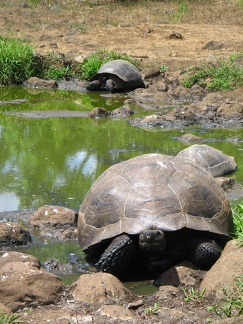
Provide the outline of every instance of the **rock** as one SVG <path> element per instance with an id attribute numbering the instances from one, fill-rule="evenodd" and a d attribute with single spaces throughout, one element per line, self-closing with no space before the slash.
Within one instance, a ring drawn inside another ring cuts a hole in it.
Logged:
<path id="1" fill-rule="evenodd" d="M 159 287 L 160 286 L 168 285 L 177 287 L 180 285 L 191 286 L 195 286 L 204 274 L 204 271 L 200 270 L 191 263 L 186 261 L 184 262 L 179 264 L 173 267 L 172 267 L 160 275 L 154 282 L 155 285 Z"/>
<path id="2" fill-rule="evenodd" d="M 160 75 L 160 69 L 152 68 L 154 69 L 148 69 L 144 71 L 143 70 L 144 79 L 152 78 L 156 77 Z"/>
<path id="3" fill-rule="evenodd" d="M 6 306 L 2 303 L 0 303 L 0 314 L 10 314 L 11 312 L 11 310 Z M 1 317 L 0 319 L 1 321 Z"/>
<path id="4" fill-rule="evenodd" d="M 128 309 L 136 309 L 144 305 L 144 301 L 140 299 L 129 303 L 128 305 Z"/>
<path id="5" fill-rule="evenodd" d="M 207 58 L 206 62 L 209 64 L 214 65 L 212 66 L 217 66 L 218 64 L 218 62 L 216 58 L 213 54 L 210 53 Z"/>
<path id="6" fill-rule="evenodd" d="M 172 32 L 169 36 L 170 39 L 183 39 L 183 38 L 182 34 L 176 31 L 172 31 Z"/>
<path id="7" fill-rule="evenodd" d="M 217 113 L 221 116 L 226 118 L 234 116 L 237 116 L 241 118 L 243 117 L 243 103 L 241 103 L 236 100 L 229 102 L 227 101 L 220 105 L 221 106 L 217 109 Z"/>
<path id="8" fill-rule="evenodd" d="M 217 41 L 211 41 L 209 42 L 203 46 L 203 49 L 214 50 L 218 50 L 223 48 L 224 46 L 224 44 Z"/>
<path id="9" fill-rule="evenodd" d="M 29 231 L 21 226 L 17 223 L 11 222 L 3 222 L 5 223 L 0 223 L 0 247 L 6 246 L 19 245 L 24 245 L 30 242 L 31 241 L 31 237 Z"/>
<path id="10" fill-rule="evenodd" d="M 93 118 L 107 117 L 108 116 L 111 114 L 108 110 L 102 107 L 96 107 L 94 108 L 89 112 L 88 117 Z"/>
<path id="11" fill-rule="evenodd" d="M 116 109 L 112 111 L 111 115 L 112 117 L 116 117 L 120 118 L 129 116 L 130 115 L 134 114 L 134 113 L 131 107 L 127 104 L 125 104 L 125 105 Z"/>
<path id="12" fill-rule="evenodd" d="M 228 292 L 231 292 L 235 285 L 236 275 L 242 275 L 243 271 L 243 247 L 239 245 L 239 240 L 230 240 L 226 245 L 223 251 L 221 256 L 218 260 L 206 274 L 200 286 L 201 291 L 205 288 L 204 297 L 215 297 L 218 299 L 222 299 L 226 296 L 224 290 L 226 287 Z"/>
<path id="13" fill-rule="evenodd" d="M 173 300 L 178 296 L 179 292 L 179 288 L 171 285 L 167 285 L 165 286 L 160 286 L 158 292 L 156 292 L 156 295 L 159 301 L 171 300 L 172 298 Z"/>
<path id="14" fill-rule="evenodd" d="M 219 177 L 215 178 L 215 179 L 224 190 L 224 191 L 228 191 L 228 190 L 232 189 L 235 183 L 235 179 L 234 178 L 226 177 Z"/>
<path id="15" fill-rule="evenodd" d="M 179 141 L 187 143 L 200 143 L 205 141 L 204 139 L 195 135 L 191 134 L 185 134 L 178 138 L 179 140 Z"/>
<path id="16" fill-rule="evenodd" d="M 27 307 L 36 307 L 39 305 L 49 304 L 55 301 L 60 295 L 64 287 L 60 279 L 56 276 L 48 272 L 41 268 L 31 265 L 27 262 L 13 261 L 4 264 L 0 269 L 0 279 L 1 283 L 0 290 L 0 302 L 4 304 L 13 311 Z"/>
<path id="17" fill-rule="evenodd" d="M 122 306 L 116 305 L 103 305 L 101 311 L 101 315 L 105 315 L 112 318 L 122 320 L 127 320 L 132 319 L 136 317 L 133 312 L 126 308 Z"/>
<path id="18" fill-rule="evenodd" d="M 114 301 L 125 300 L 130 293 L 116 277 L 108 273 L 103 273 L 99 272 L 101 273 L 87 274 L 81 275 L 77 281 L 76 286 L 73 292 L 73 296 L 75 300 L 81 301 L 85 301 L 89 303 L 100 303 L 108 301 Z"/>
<path id="19" fill-rule="evenodd" d="M 234 61 L 233 64 L 238 67 L 243 68 L 243 55 L 238 56 Z"/>
<path id="20" fill-rule="evenodd" d="M 76 226 L 77 222 L 77 213 L 74 211 L 65 207 L 57 206 L 42 206 L 37 210 L 35 211 L 30 219 L 30 225 L 36 228 L 51 227 L 60 228 L 60 227 L 64 229 L 65 228 L 73 226 Z"/>
<path id="21" fill-rule="evenodd" d="M 40 264 L 39 259 L 34 256 L 27 254 L 22 253 L 13 251 L 6 251 L 8 252 L 3 252 L 1 256 L 0 257 L 0 269 L 6 264 L 13 262 L 20 262 L 28 264 L 30 267 L 34 267 L 35 268 L 40 269 Z"/>
<path id="22" fill-rule="evenodd" d="M 214 321 L 213 323 L 216 324 L 242 324 L 243 322 L 243 315 L 240 316 L 234 317 L 232 317 L 226 318 Z"/>
<path id="23" fill-rule="evenodd" d="M 32 77 L 27 80 L 26 85 L 27 86 L 35 88 L 57 88 L 58 86 L 57 82 L 54 80 L 44 80 L 36 77 Z"/>

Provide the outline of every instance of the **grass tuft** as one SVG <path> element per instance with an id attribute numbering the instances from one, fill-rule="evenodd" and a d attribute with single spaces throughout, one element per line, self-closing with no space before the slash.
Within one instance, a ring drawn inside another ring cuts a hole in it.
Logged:
<path id="1" fill-rule="evenodd" d="M 10 313 L 0 313 L 0 323 L 3 324 L 15 324 L 19 323 L 20 324 L 21 322 L 22 321 L 18 320 L 19 315 L 14 314 Z"/>
<path id="2" fill-rule="evenodd" d="M 234 61 L 237 57 L 242 55 L 242 53 L 235 53 L 229 57 L 228 61 L 219 61 L 217 65 L 207 64 L 201 67 L 196 67 L 192 70 L 193 74 L 186 79 L 181 82 L 185 87 L 189 88 L 196 84 L 197 84 L 207 89 L 212 90 L 228 90 L 233 89 L 239 86 L 243 85 L 243 68 L 238 66 L 234 65 Z"/>
<path id="3" fill-rule="evenodd" d="M 232 236 L 237 239 L 239 239 L 240 245 L 243 245 L 243 202 L 242 202 L 238 204 L 232 209 L 234 226 L 234 232 Z"/>
<path id="4" fill-rule="evenodd" d="M 227 295 L 226 296 L 220 304 L 210 306 L 206 309 L 209 311 L 212 311 L 220 317 L 220 318 L 227 317 L 239 316 L 243 314 L 243 275 L 237 275 L 233 286 L 233 289 L 228 290 L 230 289 L 225 288 L 223 292 Z"/>
<path id="5" fill-rule="evenodd" d="M 6 85 L 15 84 L 21 84 L 31 76 L 33 75 L 35 69 L 34 60 L 34 52 L 32 48 L 28 42 L 22 42 L 16 39 L 9 39 L 4 37 L 0 37 L 0 84 Z"/>

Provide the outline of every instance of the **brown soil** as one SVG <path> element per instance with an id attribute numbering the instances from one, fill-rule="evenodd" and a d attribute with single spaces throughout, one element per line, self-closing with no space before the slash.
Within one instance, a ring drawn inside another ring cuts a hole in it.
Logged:
<path id="1" fill-rule="evenodd" d="M 231 7 L 228 2 L 222 1 L 210 6 L 202 6 L 190 4 L 188 14 L 182 16 L 178 14 L 178 4 L 173 3 L 146 3 L 142 5 L 136 4 L 132 6 L 121 5 L 107 1 L 98 1 L 99 6 L 80 4 L 72 5 L 76 1 L 62 1 L 62 5 L 58 0 L 53 6 L 47 5 L 32 7 L 17 4 L 13 1 L 3 1 L 6 6 L 0 4 L 0 34 L 13 37 L 18 37 L 30 41 L 37 53 L 46 54 L 50 52 L 67 54 L 71 53 L 84 58 L 99 49 L 115 50 L 140 59 L 143 68 L 159 67 L 166 64 L 170 71 L 194 65 L 204 61 L 212 54 L 217 57 L 227 57 L 233 53 L 242 51 L 243 36 L 242 31 L 242 25 L 231 25 L 231 20 L 243 22 L 243 11 L 239 6 Z M 171 37 L 173 31 L 180 33 L 183 38 Z M 217 42 L 207 48 L 203 47 L 211 41 Z M 186 22 L 177 24 L 181 20 Z M 47 3 L 45 0 L 39 3 Z M 218 17 L 221 13 L 222 17 Z"/>
<path id="2" fill-rule="evenodd" d="M 204 1 L 200 1 L 193 4 L 189 1 L 189 11 L 185 14 L 180 14 L 177 1 L 150 2 L 136 3 L 132 6 L 106 1 L 92 1 L 93 5 L 80 1 L 38 1 L 42 4 L 36 7 L 24 5 L 24 1 L 7 0 L 0 2 L 0 35 L 20 38 L 29 40 L 37 53 L 46 54 L 52 52 L 56 53 L 73 54 L 82 58 L 99 49 L 114 50 L 138 58 L 144 71 L 153 68 L 158 68 L 162 65 L 167 65 L 170 71 L 174 71 L 180 68 L 184 68 L 204 62 L 211 53 L 217 57 L 227 58 L 230 54 L 243 51 L 243 36 L 242 32 L 243 16 L 243 10 L 237 5 L 238 1 L 212 1 L 206 6 Z M 183 293 L 179 293 L 176 299 L 164 301 L 163 307 L 172 308 L 189 315 L 179 322 L 182 323 L 206 323 L 211 316 L 205 310 L 207 306 L 202 303 L 185 303 Z M 75 312 L 82 314 L 93 314 L 89 323 L 96 321 L 100 323 L 123 323 L 133 321 L 109 320 L 97 316 L 97 307 L 71 303 L 68 294 L 56 305 L 46 306 L 46 316 L 50 319 L 50 323 L 55 323 L 56 313 L 61 309 L 72 306 Z M 145 299 L 145 305 L 136 312 L 137 319 L 149 323 L 173 323 L 178 322 L 178 318 L 165 318 L 163 312 L 156 315 L 144 316 L 145 309 L 157 302 L 155 295 Z M 43 323 L 43 307 L 38 311 L 33 311 L 30 315 L 22 316 L 23 322 Z M 180 33 L 183 38 L 171 37 L 173 31 Z M 210 41 L 214 41 L 213 45 L 204 48 Z M 215 320 L 218 316 L 212 316 L 211 320 Z M 61 323 L 71 323 L 69 320 Z M 29 3 L 36 1 L 25 1 Z"/>

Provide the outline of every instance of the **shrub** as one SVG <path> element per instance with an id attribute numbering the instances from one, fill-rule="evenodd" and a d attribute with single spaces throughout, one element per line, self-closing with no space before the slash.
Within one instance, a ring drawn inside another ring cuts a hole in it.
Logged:
<path id="1" fill-rule="evenodd" d="M 22 42 L 16 39 L 8 39 L 0 36 L 0 67 L 1 65 L 0 74 L 0 84 L 6 85 L 13 84 L 21 84 L 31 76 L 34 72 L 34 52 L 31 46 L 26 42 Z"/>
<path id="2" fill-rule="evenodd" d="M 233 213 L 234 228 L 234 232 L 233 234 L 234 238 L 240 239 L 241 242 L 242 240 L 242 246 L 243 244 L 243 202 L 236 204 L 235 208 L 232 209 Z"/>
<path id="3" fill-rule="evenodd" d="M 243 67 L 238 67 L 233 64 L 234 60 L 239 54 L 235 54 L 230 57 L 228 61 L 219 61 L 217 65 L 208 64 L 201 67 L 196 67 L 193 71 L 195 72 L 187 79 L 182 82 L 185 87 L 189 88 L 195 84 L 198 84 L 203 87 L 210 90 L 227 90 L 235 88 L 236 86 L 243 85 Z"/>

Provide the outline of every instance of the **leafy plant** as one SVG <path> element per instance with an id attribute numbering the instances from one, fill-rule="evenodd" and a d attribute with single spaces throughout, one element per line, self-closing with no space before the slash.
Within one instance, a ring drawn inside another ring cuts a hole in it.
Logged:
<path id="1" fill-rule="evenodd" d="M 243 202 L 242 202 L 238 204 L 232 210 L 233 215 L 234 229 L 233 237 L 239 239 L 240 239 L 240 243 L 241 241 L 243 246 Z"/>
<path id="2" fill-rule="evenodd" d="M 195 289 L 192 287 L 188 289 L 184 288 L 182 288 L 183 291 L 185 296 L 184 299 L 184 300 L 188 302 L 191 301 L 199 303 L 203 298 L 204 293 L 205 289 L 204 289 L 200 291 L 199 289 Z"/>
<path id="3" fill-rule="evenodd" d="M 100 50 L 100 51 L 93 53 L 90 57 L 86 58 L 82 64 L 81 68 L 82 72 L 82 78 L 89 80 L 96 74 L 98 70 L 103 64 L 112 60 L 119 59 L 127 60 L 136 66 L 138 66 L 138 62 L 125 54 L 118 53 L 113 51 Z"/>
<path id="4" fill-rule="evenodd" d="M 233 290 L 229 291 L 226 287 L 224 290 L 226 296 L 221 304 L 209 306 L 207 309 L 208 311 L 212 311 L 220 317 L 222 318 L 225 314 L 227 317 L 238 316 L 242 314 L 243 314 L 243 275 L 238 275 L 235 281 L 233 286 Z"/>
<path id="5" fill-rule="evenodd" d="M 51 53 L 43 58 L 42 58 L 42 64 L 41 62 L 42 67 L 39 76 L 44 78 L 47 79 L 61 80 L 62 79 L 70 79 L 73 75 L 74 77 L 75 73 L 72 68 L 71 64 L 65 65 L 64 62 L 62 55 L 58 55 Z"/>
<path id="6" fill-rule="evenodd" d="M 148 316 L 154 315 L 158 315 L 159 304 L 157 303 L 155 303 L 153 307 L 149 307 L 145 309 L 145 315 L 150 315 Z"/>
<path id="7" fill-rule="evenodd" d="M 34 58 L 35 57 L 34 52 L 32 48 L 28 42 L 22 42 L 16 39 L 9 39 L 1 36 L 0 41 L 0 84 L 6 85 L 13 84 L 20 84 L 29 78 L 33 74 L 35 69 Z"/>
<path id="8" fill-rule="evenodd" d="M 211 90 L 227 90 L 235 88 L 238 85 L 243 85 L 243 68 L 235 66 L 233 63 L 235 59 L 239 54 L 235 54 L 230 56 L 228 61 L 219 61 L 217 65 L 210 65 L 208 64 L 201 67 L 197 67 L 194 69 L 195 73 L 191 75 L 188 79 L 184 80 L 182 83 L 185 87 L 189 88 L 196 83 L 205 88 Z"/>
<path id="9" fill-rule="evenodd" d="M 164 65 L 161 65 L 160 68 L 160 73 L 164 73 L 168 70 L 168 66 Z"/>
<path id="10" fill-rule="evenodd" d="M 14 314 L 10 313 L 0 313 L 0 323 L 3 324 L 15 324 L 20 323 L 22 322 L 18 320 L 19 315 Z"/>
<path id="11" fill-rule="evenodd" d="M 71 78 L 73 74 L 71 70 L 70 66 L 65 66 L 67 67 L 59 68 L 55 68 L 48 70 L 45 76 L 48 79 L 52 79 L 56 80 L 69 79 Z"/>
<path id="12" fill-rule="evenodd" d="M 186 0 L 182 0 L 182 2 L 181 0 L 178 8 L 175 13 L 172 14 L 171 19 L 172 22 L 177 23 L 181 22 L 183 17 L 188 13 L 189 9 L 188 10 L 188 5 Z"/>

